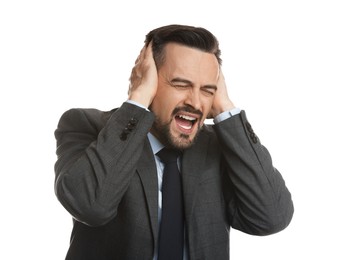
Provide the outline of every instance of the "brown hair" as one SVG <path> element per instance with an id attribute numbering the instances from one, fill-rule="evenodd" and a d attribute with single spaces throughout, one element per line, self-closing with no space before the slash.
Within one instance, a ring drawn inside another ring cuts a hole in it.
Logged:
<path id="1" fill-rule="evenodd" d="M 222 61 L 220 57 L 221 53 L 219 47 L 219 43 L 216 37 L 210 32 L 208 30 L 201 27 L 197 27 L 184 25 L 174 24 L 160 27 L 151 31 L 146 35 L 145 44 L 148 45 L 152 40 L 152 47 L 154 59 L 157 67 L 158 68 L 165 62 L 164 48 L 167 43 L 176 43 L 181 44 L 188 47 L 196 48 L 205 52 L 211 53 L 215 55 L 217 59 L 219 64 L 221 65 Z"/>

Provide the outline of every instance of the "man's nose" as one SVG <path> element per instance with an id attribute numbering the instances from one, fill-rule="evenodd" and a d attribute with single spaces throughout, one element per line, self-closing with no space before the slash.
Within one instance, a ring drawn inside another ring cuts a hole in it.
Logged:
<path id="1" fill-rule="evenodd" d="M 195 90 L 191 90 L 187 95 L 185 102 L 185 104 L 190 106 L 197 110 L 200 110 L 201 108 L 201 99 L 199 91 Z"/>

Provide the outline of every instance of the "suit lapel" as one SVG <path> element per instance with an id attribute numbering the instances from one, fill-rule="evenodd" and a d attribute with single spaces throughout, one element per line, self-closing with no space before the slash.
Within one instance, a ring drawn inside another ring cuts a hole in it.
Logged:
<path id="1" fill-rule="evenodd" d="M 157 170 L 155 161 L 154 156 L 148 139 L 145 143 L 141 160 L 139 160 L 137 170 L 141 180 L 143 186 L 148 208 L 149 215 L 150 217 L 151 227 L 154 239 L 155 248 L 156 248 L 158 232 L 158 187 Z"/>

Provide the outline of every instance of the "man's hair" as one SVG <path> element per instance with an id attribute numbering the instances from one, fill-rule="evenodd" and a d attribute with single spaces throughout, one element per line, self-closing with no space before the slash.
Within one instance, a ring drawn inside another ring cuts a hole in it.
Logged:
<path id="1" fill-rule="evenodd" d="M 219 47 L 219 43 L 216 37 L 210 32 L 208 30 L 201 27 L 197 27 L 184 25 L 173 24 L 157 28 L 149 32 L 146 36 L 145 42 L 146 46 L 152 41 L 152 47 L 154 59 L 156 64 L 157 68 L 161 67 L 165 61 L 165 57 L 164 48 L 168 43 L 177 43 L 189 47 L 196 48 L 202 51 L 209 53 L 214 54 L 218 61 L 219 65 L 221 65 L 222 61 L 220 57 L 221 53 Z"/>

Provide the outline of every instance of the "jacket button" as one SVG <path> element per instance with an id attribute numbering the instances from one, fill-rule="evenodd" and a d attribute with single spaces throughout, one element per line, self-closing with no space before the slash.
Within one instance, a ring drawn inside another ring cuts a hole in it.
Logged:
<path id="1" fill-rule="evenodd" d="M 129 124 L 135 126 L 138 122 L 138 120 L 137 119 L 132 117 L 129 121 Z"/>
<path id="2" fill-rule="evenodd" d="M 132 130 L 132 129 L 127 127 L 125 129 L 124 127 L 123 134 L 124 132 L 127 136 Z"/>
<path id="3" fill-rule="evenodd" d="M 253 130 L 251 124 L 248 122 L 246 122 L 246 126 L 247 130 L 251 133 L 253 133 Z"/>
<path id="4" fill-rule="evenodd" d="M 131 130 L 133 130 L 135 126 L 136 125 L 130 123 L 130 122 L 127 124 L 127 128 Z"/>
<path id="5" fill-rule="evenodd" d="M 123 131 L 120 135 L 120 139 L 123 141 L 125 141 L 127 138 L 127 134 L 124 132 Z"/>
<path id="6" fill-rule="evenodd" d="M 253 133 L 252 134 L 251 132 L 250 137 L 254 144 L 255 142 L 255 145 L 258 141 L 258 140 L 257 136 Z"/>

